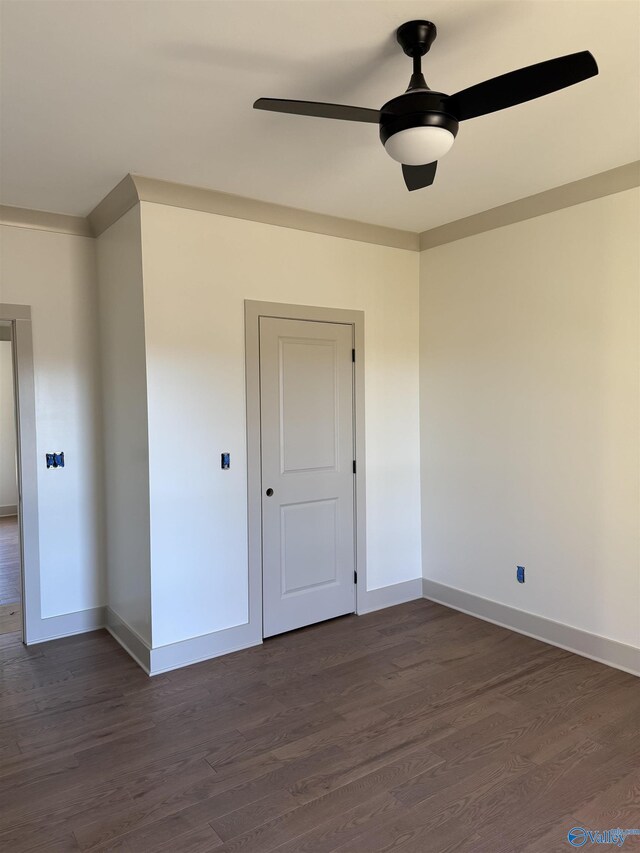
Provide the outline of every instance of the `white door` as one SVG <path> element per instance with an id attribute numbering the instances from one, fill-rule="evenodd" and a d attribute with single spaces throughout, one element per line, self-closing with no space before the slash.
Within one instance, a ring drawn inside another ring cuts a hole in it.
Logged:
<path id="1" fill-rule="evenodd" d="M 261 317 L 260 322 L 260 355 L 264 637 L 266 637 L 355 611 L 354 474 L 352 325 Z"/>

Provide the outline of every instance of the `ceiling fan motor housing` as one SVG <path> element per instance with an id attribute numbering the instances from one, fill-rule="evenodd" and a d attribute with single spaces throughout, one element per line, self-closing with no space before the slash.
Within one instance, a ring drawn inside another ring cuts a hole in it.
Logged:
<path id="1" fill-rule="evenodd" d="M 395 159 L 408 165 L 420 165 L 436 160 L 449 150 L 458 131 L 459 123 L 456 118 L 446 111 L 444 105 L 447 96 L 442 93 L 429 90 L 411 90 L 385 104 L 381 109 L 380 128 L 380 138 L 387 152 Z M 428 134 L 423 134 L 420 142 L 412 156 L 408 152 L 406 138 L 413 134 L 417 136 L 416 128 L 438 128 L 432 135 L 433 139 L 427 138 Z M 407 135 L 404 131 L 412 132 Z M 398 135 L 396 139 L 391 138 Z"/>

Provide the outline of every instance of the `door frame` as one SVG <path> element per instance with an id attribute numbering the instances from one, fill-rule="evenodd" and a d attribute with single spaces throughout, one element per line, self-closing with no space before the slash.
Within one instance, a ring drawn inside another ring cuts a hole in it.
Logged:
<path id="1" fill-rule="evenodd" d="M 245 356 L 246 380 L 248 550 L 249 578 L 249 624 L 259 626 L 260 639 L 263 635 L 262 544 L 262 498 L 260 402 L 260 341 L 259 322 L 262 317 L 351 325 L 355 352 L 354 373 L 354 448 L 356 463 L 354 506 L 355 565 L 357 574 L 356 593 L 356 613 L 363 612 L 367 586 L 366 571 L 366 475 L 365 452 L 364 347 L 364 311 L 245 300 Z"/>
<path id="2" fill-rule="evenodd" d="M 21 566 L 22 603 L 22 640 L 26 644 L 38 641 L 41 619 L 40 568 L 38 501 L 35 391 L 31 310 L 30 306 L 0 303 L 0 320 L 10 321 L 12 329 L 12 344 L 17 457 L 18 503 L 19 547 Z"/>

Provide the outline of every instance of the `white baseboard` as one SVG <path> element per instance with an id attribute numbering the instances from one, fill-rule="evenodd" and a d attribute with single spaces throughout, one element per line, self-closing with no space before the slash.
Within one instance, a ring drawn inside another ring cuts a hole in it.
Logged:
<path id="1" fill-rule="evenodd" d="M 424 578 L 422 584 L 424 597 L 428 599 L 484 620 L 632 674 L 640 677 L 640 648 L 595 634 L 470 593 Z"/>
<path id="2" fill-rule="evenodd" d="M 159 647 L 151 647 L 116 614 L 107 607 L 107 630 L 147 673 L 152 676 L 201 662 L 263 643 L 260 629 L 248 623 Z M 408 581 L 359 594 L 359 615 L 422 598 L 422 579 Z"/>
<path id="3" fill-rule="evenodd" d="M 151 673 L 151 651 L 149 646 L 143 638 L 132 628 L 114 611 L 110 607 L 106 607 L 106 615 L 105 626 L 108 631 L 113 637 L 141 667 L 149 676 Z"/>
<path id="4" fill-rule="evenodd" d="M 247 623 L 152 649 L 147 642 L 109 606 L 95 608 L 41 620 L 34 637 L 28 640 L 30 645 L 99 629 L 105 627 L 114 638 L 148 675 L 156 675 L 254 646 L 262 643 L 261 629 Z M 359 615 L 422 598 L 422 583 L 421 578 L 385 587 L 358 593 Z"/>
<path id="5" fill-rule="evenodd" d="M 640 677 L 640 648 L 592 633 L 427 579 L 416 579 L 359 594 L 359 615 L 400 604 L 423 597 L 473 616 L 635 675 Z M 248 623 L 153 649 L 109 607 L 97 607 L 90 609 L 42 619 L 27 645 L 33 645 L 106 627 L 113 637 L 149 675 L 159 674 L 263 643 L 258 629 Z"/>
<path id="6" fill-rule="evenodd" d="M 104 607 L 97 607 L 81 611 L 41 619 L 35 630 L 31 630 L 28 642 L 29 646 L 52 640 L 100 629 L 105 627 L 106 616 Z"/>
<path id="7" fill-rule="evenodd" d="M 114 638 L 142 668 L 150 676 L 156 675 L 223 655 L 262 643 L 262 638 L 249 624 L 245 624 L 163 646 L 153 648 L 111 608 L 106 607 L 106 628 Z"/>
<path id="8" fill-rule="evenodd" d="M 17 505 L 2 505 L 0 508 L 0 517 L 8 517 L 17 515 Z"/>
<path id="9" fill-rule="evenodd" d="M 415 600 L 423 597 L 422 579 L 418 578 L 372 590 L 358 592 L 358 615 L 363 615 L 367 613 Z"/>
<path id="10" fill-rule="evenodd" d="M 247 622 L 241 625 L 203 635 L 167 645 L 151 649 L 150 675 L 154 675 L 190 665 L 263 643 L 261 632 Z"/>

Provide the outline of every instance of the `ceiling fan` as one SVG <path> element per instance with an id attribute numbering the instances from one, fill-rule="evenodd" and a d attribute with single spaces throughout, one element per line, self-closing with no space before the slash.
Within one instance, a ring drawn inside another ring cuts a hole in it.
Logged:
<path id="1" fill-rule="evenodd" d="M 381 140 L 388 154 L 401 165 L 405 182 L 410 191 L 432 185 L 438 160 L 450 150 L 458 131 L 459 122 L 517 105 L 564 88 L 596 75 L 599 71 L 596 62 L 590 51 L 578 52 L 522 68 L 488 80 L 449 96 L 428 88 L 421 69 L 421 59 L 429 50 L 437 35 L 436 25 L 428 21 L 416 20 L 404 24 L 397 29 L 397 40 L 406 54 L 413 58 L 413 72 L 406 92 L 384 104 L 380 110 L 328 103 L 281 99 L 259 98 L 253 108 L 292 114 L 379 124 Z"/>

